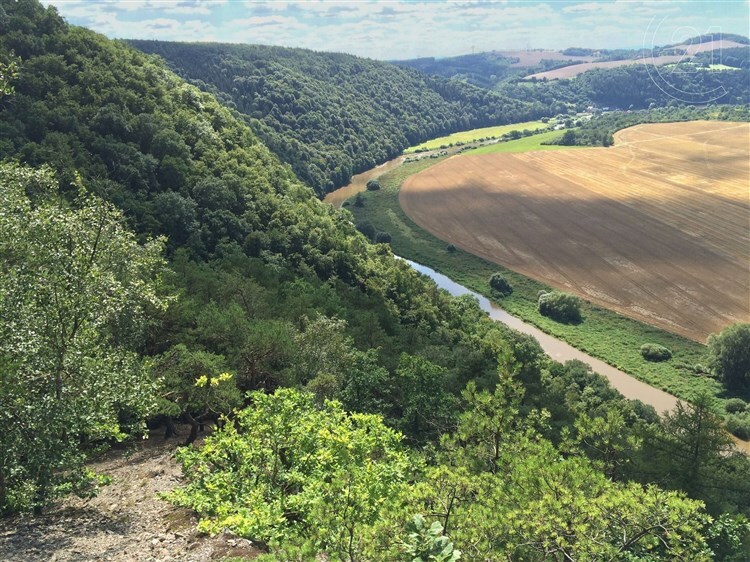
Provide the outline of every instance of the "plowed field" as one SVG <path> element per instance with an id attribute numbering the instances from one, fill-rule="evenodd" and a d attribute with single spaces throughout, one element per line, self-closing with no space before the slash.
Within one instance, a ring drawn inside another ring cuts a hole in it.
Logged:
<path id="1" fill-rule="evenodd" d="M 558 288 L 577 293 L 587 299 L 634 318 L 699 341 L 731 323 L 750 320 L 750 123 L 693 122 L 640 125 L 615 134 L 616 147 L 557 151 L 453 157 L 406 180 L 399 199 L 406 213 L 419 225 L 444 240 L 473 253 Z"/>

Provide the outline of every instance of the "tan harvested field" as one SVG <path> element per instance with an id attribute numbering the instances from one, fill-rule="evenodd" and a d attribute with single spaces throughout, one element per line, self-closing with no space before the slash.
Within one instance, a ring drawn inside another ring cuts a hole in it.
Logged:
<path id="1" fill-rule="evenodd" d="M 750 123 L 690 122 L 686 123 L 639 125 L 616 133 L 616 147 L 507 154 L 503 153 L 455 156 L 408 179 L 400 192 L 400 203 L 407 214 L 422 227 L 454 245 L 557 288 L 570 291 L 603 306 L 667 330 L 703 342 L 708 334 L 734 322 L 750 320 Z"/>
<path id="2" fill-rule="evenodd" d="M 544 72 L 537 73 L 524 77 L 524 80 L 529 80 L 533 78 L 551 80 L 571 78 L 590 70 L 599 69 L 613 68 L 636 64 L 649 64 L 657 66 L 667 64 L 678 62 L 684 58 L 683 56 L 671 55 L 667 56 L 662 56 L 645 59 L 595 62 L 588 62 L 564 67 Z"/>
<path id="3" fill-rule="evenodd" d="M 635 64 L 646 64 L 657 66 L 688 60 L 690 56 L 706 51 L 726 49 L 747 46 L 736 42 L 727 40 L 719 40 L 693 45 L 677 45 L 673 49 L 685 51 L 685 55 L 668 55 L 632 60 L 607 61 L 599 62 L 593 61 L 529 75 L 524 78 L 528 80 L 534 78 L 551 80 L 567 78 L 571 78 L 590 70 L 598 68 L 613 68 Z"/>

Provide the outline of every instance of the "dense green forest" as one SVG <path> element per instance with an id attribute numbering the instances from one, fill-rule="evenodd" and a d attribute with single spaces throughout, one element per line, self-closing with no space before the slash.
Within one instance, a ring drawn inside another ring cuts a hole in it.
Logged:
<path id="1" fill-rule="evenodd" d="M 494 87 L 497 83 L 514 75 L 520 77 L 528 74 L 528 68 L 512 68 L 511 65 L 516 61 L 496 52 L 470 54 L 436 59 L 432 57 L 398 61 L 392 61 L 397 65 L 418 70 L 424 73 L 449 79 L 464 81 L 477 86 L 490 89 Z"/>
<path id="2" fill-rule="evenodd" d="M 254 45 L 198 44 L 152 41 L 132 41 L 133 45 L 145 52 L 160 55 L 178 73 L 204 90 L 212 93 L 227 106 L 237 109 L 267 146 L 292 167 L 297 175 L 320 195 L 347 183 L 350 177 L 398 155 L 404 149 L 429 139 L 472 128 L 531 120 L 550 114 L 546 106 L 524 102 L 466 84 L 434 77 L 386 63 L 339 53 L 322 53 L 306 50 Z"/>
<path id="3" fill-rule="evenodd" d="M 206 532 L 228 528 L 268 549 L 267 559 L 308 560 L 323 552 L 331 560 L 459 559 L 474 560 L 744 560 L 747 556 L 750 462 L 734 452 L 709 399 L 683 406 L 663 420 L 642 404 L 625 400 L 582 362 L 556 363 L 534 341 L 489 320 L 472 298 L 453 298 L 393 256 L 387 244 L 371 244 L 353 227 L 351 214 L 326 207 L 255 135 L 243 119 L 151 58 L 125 44 L 65 23 L 54 10 L 33 0 L 0 1 L 0 19 L 0 103 L 0 421 L 0 511 L 4 515 L 40 509 L 60 494 L 90 493 L 98 478 L 85 469 L 85 459 L 113 443 L 143 433 L 146 421 L 163 423 L 169 436 L 177 419 L 193 427 L 185 441 L 194 441 L 201 422 L 218 421 L 221 428 L 200 447 L 180 451 L 187 485 L 169 498 L 198 512 Z"/>

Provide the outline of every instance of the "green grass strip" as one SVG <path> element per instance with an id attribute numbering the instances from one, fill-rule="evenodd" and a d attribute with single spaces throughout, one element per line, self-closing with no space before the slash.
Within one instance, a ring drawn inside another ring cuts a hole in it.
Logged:
<path id="1" fill-rule="evenodd" d="M 412 153 L 418 150 L 432 150 L 458 143 L 467 143 L 484 138 L 499 137 L 512 131 L 534 130 L 547 128 L 550 124 L 540 121 L 521 122 L 520 123 L 475 129 L 466 131 L 459 132 L 446 136 L 433 139 L 419 145 L 408 148 L 403 152 L 406 154 Z"/>

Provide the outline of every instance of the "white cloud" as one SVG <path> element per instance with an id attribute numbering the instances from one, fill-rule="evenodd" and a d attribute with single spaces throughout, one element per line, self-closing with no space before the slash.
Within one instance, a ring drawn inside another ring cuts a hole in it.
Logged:
<path id="1" fill-rule="evenodd" d="M 475 51 L 586 46 L 602 48 L 633 47 L 674 42 L 670 37 L 691 27 L 705 33 L 707 14 L 723 14 L 713 3 L 692 10 L 693 2 L 636 1 L 597 2 L 589 0 L 561 7 L 552 0 L 545 2 L 480 2 L 374 1 L 247 2 L 219 0 L 133 0 L 118 2 L 96 2 L 53 0 L 61 13 L 73 23 L 84 25 L 112 37 L 145 38 L 192 41 L 220 40 L 230 42 L 253 42 L 348 52 L 380 59 L 414 58 L 421 56 L 450 56 Z M 729 23 L 741 21 L 736 16 Z M 732 31 L 729 24 L 723 30 Z"/>

